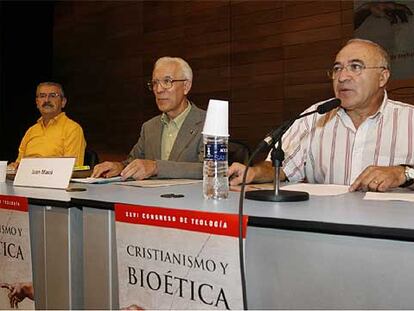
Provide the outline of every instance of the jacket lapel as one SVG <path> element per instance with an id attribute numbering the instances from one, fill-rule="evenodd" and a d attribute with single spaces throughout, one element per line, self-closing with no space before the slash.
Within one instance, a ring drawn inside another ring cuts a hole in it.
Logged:
<path id="1" fill-rule="evenodd" d="M 183 123 L 178 134 L 170 154 L 169 161 L 178 161 L 181 154 L 192 141 L 196 138 L 199 133 L 200 129 L 199 125 L 202 121 L 197 110 L 195 106 L 193 105 L 187 117 Z"/>
<path id="2" fill-rule="evenodd" d="M 159 116 L 157 122 L 154 122 L 154 126 L 151 127 L 147 132 L 148 138 L 147 136 L 146 141 L 148 141 L 148 146 L 147 144 L 146 148 L 150 147 L 150 152 L 146 152 L 146 156 L 147 156 L 152 159 L 161 159 L 161 152 L 162 130 L 162 125 L 161 116 Z"/>

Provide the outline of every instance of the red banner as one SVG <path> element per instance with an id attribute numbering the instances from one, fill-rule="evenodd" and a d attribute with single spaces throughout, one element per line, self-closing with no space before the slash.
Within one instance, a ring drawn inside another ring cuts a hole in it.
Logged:
<path id="1" fill-rule="evenodd" d="M 27 212 L 28 210 L 28 201 L 26 197 L 13 196 L 7 195 L 0 195 L 0 209 L 6 209 L 18 211 L 22 211 Z"/>
<path id="2" fill-rule="evenodd" d="M 28 198 L 9 195 L 0 195 L 0 244 L 1 248 L 0 261 L 0 310 L 5 309 L 20 309 L 24 310 L 35 309 L 34 296 L 34 291 L 32 279 L 33 272 L 32 267 L 30 237 L 30 231 L 28 207 Z"/>
<path id="3" fill-rule="evenodd" d="M 220 213 L 175 209 L 137 205 L 132 205 L 117 203 L 115 205 L 115 213 L 116 221 L 162 227 L 175 228 L 184 230 L 208 233 L 218 235 L 237 237 L 239 234 L 239 228 L 238 215 L 232 214 Z M 243 218 L 243 237 L 245 239 L 248 217 L 246 214 Z"/>

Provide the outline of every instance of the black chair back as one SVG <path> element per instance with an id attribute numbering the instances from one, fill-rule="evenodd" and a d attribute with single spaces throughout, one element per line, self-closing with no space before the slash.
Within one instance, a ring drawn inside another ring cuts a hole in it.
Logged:
<path id="1" fill-rule="evenodd" d="M 86 149 L 85 152 L 84 161 L 84 165 L 89 165 L 91 169 L 93 169 L 95 165 L 99 163 L 99 160 L 98 155 L 95 151 L 90 149 Z"/>
<path id="2" fill-rule="evenodd" d="M 230 165 L 234 162 L 238 162 L 243 164 L 247 164 L 247 162 L 250 156 L 250 148 L 244 143 L 240 141 L 232 139 L 229 139 L 228 148 L 228 164 Z"/>

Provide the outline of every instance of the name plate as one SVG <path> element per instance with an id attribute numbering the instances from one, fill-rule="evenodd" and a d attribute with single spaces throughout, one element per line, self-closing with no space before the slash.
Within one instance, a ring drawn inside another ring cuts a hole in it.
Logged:
<path id="1" fill-rule="evenodd" d="M 65 189 L 68 187 L 74 166 L 75 162 L 75 157 L 69 157 L 59 158 L 53 157 L 55 158 L 26 158 L 22 159 L 19 165 L 14 182 L 14 186 L 40 187 L 49 188 Z"/>

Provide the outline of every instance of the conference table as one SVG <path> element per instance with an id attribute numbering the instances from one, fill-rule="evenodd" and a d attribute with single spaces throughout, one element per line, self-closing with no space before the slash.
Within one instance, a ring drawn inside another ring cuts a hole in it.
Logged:
<path id="1" fill-rule="evenodd" d="M 356 192 L 332 196 L 311 196 L 308 201 L 279 203 L 244 200 L 245 214 L 249 216 L 245 250 L 246 276 L 248 308 L 253 309 L 414 309 L 414 204 L 402 201 L 386 201 L 364 200 L 364 193 Z M 230 192 L 228 200 L 203 200 L 201 183 L 159 188 L 143 188 L 111 184 L 97 185 L 74 184 L 70 186 L 86 188 L 86 191 L 68 192 L 64 190 L 17 187 L 8 182 L 0 184 L 0 194 L 23 196 L 29 199 L 29 209 L 35 301 L 37 309 L 119 309 L 118 294 L 114 208 L 116 202 L 129 204 L 237 214 L 240 193 Z M 166 193 L 183 194 L 183 198 L 164 198 L 160 196 Z"/>

